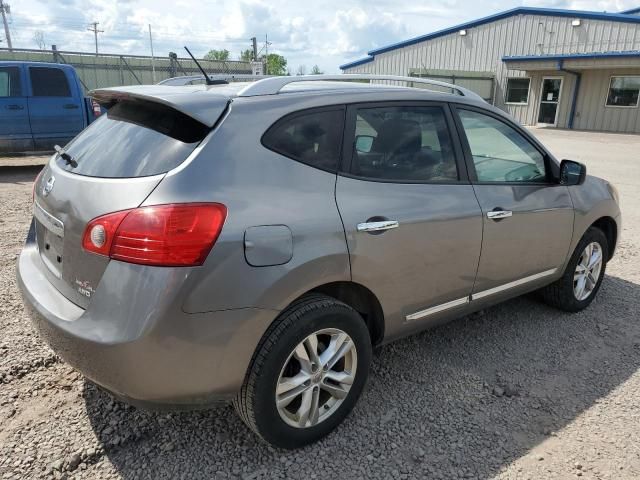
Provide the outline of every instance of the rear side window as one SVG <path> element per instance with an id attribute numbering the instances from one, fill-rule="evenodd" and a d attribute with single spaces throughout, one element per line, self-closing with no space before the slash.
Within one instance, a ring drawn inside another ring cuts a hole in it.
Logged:
<path id="1" fill-rule="evenodd" d="M 344 113 L 342 109 L 330 110 L 310 111 L 290 115 L 280 120 L 269 129 L 263 137 L 262 142 L 265 147 L 276 152 L 303 163 L 324 170 L 335 172 L 337 168 L 342 139 Z"/>
<path id="2" fill-rule="evenodd" d="M 356 112 L 356 124 L 351 167 L 351 173 L 356 176 L 373 179 L 400 182 L 450 182 L 459 180 L 452 141 L 443 109 L 439 107 L 425 106 L 385 106 L 373 108 L 358 108 Z"/>
<path id="3" fill-rule="evenodd" d="M 68 83 L 65 73 L 61 70 L 56 68 L 40 67 L 30 67 L 29 69 L 33 96 L 38 97 L 71 97 L 70 89 Z"/>
<path id="4" fill-rule="evenodd" d="M 19 71 L 18 67 L 2 67 L 0 70 L 0 97 L 15 97 L 21 95 L 20 80 Z"/>
<path id="5" fill-rule="evenodd" d="M 67 153 L 76 161 L 77 166 L 70 165 L 63 158 L 57 157 L 57 164 L 65 170 L 82 175 L 109 178 L 124 178 L 148 176 L 164 173 L 181 164 L 205 137 L 209 131 L 208 127 L 185 115 L 169 107 L 151 102 L 137 101 L 124 101 L 114 105 L 74 139 L 66 148 Z"/>

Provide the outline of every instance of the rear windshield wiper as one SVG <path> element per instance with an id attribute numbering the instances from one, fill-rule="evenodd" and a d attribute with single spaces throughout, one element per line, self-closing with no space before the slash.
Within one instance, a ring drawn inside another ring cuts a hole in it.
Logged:
<path id="1" fill-rule="evenodd" d="M 65 160 L 67 165 L 71 165 L 72 169 L 78 166 L 78 164 L 76 160 L 70 155 L 61 147 L 59 145 L 55 145 L 54 148 L 57 153 L 61 158 Z"/>

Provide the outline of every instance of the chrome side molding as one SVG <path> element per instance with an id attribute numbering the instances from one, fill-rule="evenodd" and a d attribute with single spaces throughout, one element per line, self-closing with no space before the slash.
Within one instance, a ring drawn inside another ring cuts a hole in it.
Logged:
<path id="1" fill-rule="evenodd" d="M 554 268 L 507 283 L 491 289 L 479 292 L 463 298 L 458 299 L 438 305 L 410 314 L 405 317 L 405 322 L 415 321 L 440 312 L 465 305 L 473 301 L 514 288 L 539 279 L 555 274 L 559 268 Z"/>
<path id="2" fill-rule="evenodd" d="M 455 300 L 442 304 L 405 316 L 405 322 L 414 321 L 446 310 L 467 304 L 470 300 L 470 297 L 466 297 L 459 299 Z"/>
<path id="3" fill-rule="evenodd" d="M 498 293 L 545 277 L 550 276 L 556 273 L 558 269 L 554 267 L 554 269 L 547 270 L 536 274 L 525 277 L 521 279 L 510 282 L 487 290 L 472 294 L 471 296 L 471 300 L 475 300 L 489 296 Z"/>

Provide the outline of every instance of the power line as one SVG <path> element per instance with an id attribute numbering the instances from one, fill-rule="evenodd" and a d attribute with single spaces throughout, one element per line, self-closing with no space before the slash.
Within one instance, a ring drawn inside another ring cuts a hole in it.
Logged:
<path id="1" fill-rule="evenodd" d="M 94 22 L 90 24 L 93 26 L 86 29 L 94 32 L 95 40 L 95 52 L 97 56 L 98 54 L 98 33 L 104 33 L 104 30 L 98 30 L 98 28 L 99 22 Z"/>

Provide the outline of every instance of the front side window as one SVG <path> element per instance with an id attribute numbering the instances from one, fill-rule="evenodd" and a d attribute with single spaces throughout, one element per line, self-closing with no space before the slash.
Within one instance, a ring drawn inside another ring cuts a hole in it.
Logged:
<path id="1" fill-rule="evenodd" d="M 342 109 L 331 110 L 311 111 L 291 115 L 283 118 L 270 128 L 263 137 L 263 145 L 267 148 L 290 158 L 314 167 L 333 172 L 337 170 L 338 161 L 340 154 L 342 139 L 344 113 Z"/>
<path id="2" fill-rule="evenodd" d="M 0 97 L 11 97 L 20 96 L 20 88 L 19 71 L 18 67 L 2 67 L 0 70 Z"/>
<path id="3" fill-rule="evenodd" d="M 29 71 L 32 86 L 33 96 L 38 97 L 71 97 L 71 95 L 67 79 L 65 74 L 61 69 L 45 67 L 30 67 Z"/>
<path id="4" fill-rule="evenodd" d="M 607 106 L 630 107 L 637 107 L 638 105 L 640 90 L 640 76 L 623 76 L 615 77 L 611 77 L 606 104 Z"/>
<path id="5" fill-rule="evenodd" d="M 355 136 L 353 143 L 354 147 L 351 165 L 351 173 L 360 177 L 401 182 L 437 182 L 458 181 L 458 175 L 452 143 L 444 112 L 441 107 L 403 106 L 390 106 L 371 108 L 357 108 Z"/>
<path id="6" fill-rule="evenodd" d="M 506 103 L 515 104 L 528 104 L 528 98 L 530 82 L 530 78 L 507 78 L 506 99 L 505 97 Z"/>
<path id="7" fill-rule="evenodd" d="M 493 117 L 473 111 L 460 109 L 458 112 L 468 141 L 476 172 L 478 182 L 544 182 L 546 178 L 545 162 L 542 154 L 519 132 L 505 123 Z"/>

